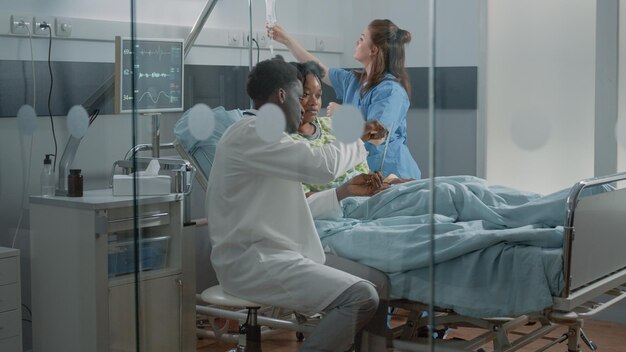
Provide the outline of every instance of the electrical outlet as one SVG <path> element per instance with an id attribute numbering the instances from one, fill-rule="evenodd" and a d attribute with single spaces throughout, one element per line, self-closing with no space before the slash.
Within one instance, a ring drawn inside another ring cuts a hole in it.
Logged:
<path id="1" fill-rule="evenodd" d="M 228 32 L 228 45 L 231 46 L 241 46 L 241 32 Z"/>
<path id="2" fill-rule="evenodd" d="M 11 15 L 11 22 L 10 20 L 11 28 L 11 33 L 13 34 L 24 35 L 28 34 L 31 25 L 31 21 L 29 17 L 25 16 L 13 15 Z"/>
<path id="3" fill-rule="evenodd" d="M 71 36 L 72 28 L 72 23 L 70 19 L 68 18 L 56 18 L 55 28 L 55 32 L 56 36 L 61 37 L 69 37 Z"/>
<path id="4" fill-rule="evenodd" d="M 324 40 L 325 39 L 317 38 L 316 39 L 315 45 L 316 51 L 324 51 L 326 47 L 326 44 Z"/>
<path id="5" fill-rule="evenodd" d="M 257 32 L 256 34 L 256 38 L 258 43 L 261 48 L 263 48 L 267 47 L 269 42 L 269 38 L 262 32 Z"/>
<path id="6" fill-rule="evenodd" d="M 33 18 L 34 29 L 33 32 L 34 35 L 49 35 L 49 31 L 52 31 L 52 29 L 54 25 L 54 21 L 52 17 L 44 17 L 38 16 Z"/>

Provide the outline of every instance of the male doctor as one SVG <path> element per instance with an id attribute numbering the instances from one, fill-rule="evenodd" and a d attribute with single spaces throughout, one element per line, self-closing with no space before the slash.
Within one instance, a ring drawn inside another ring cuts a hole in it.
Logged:
<path id="1" fill-rule="evenodd" d="M 382 187 L 381 175 L 361 175 L 339 188 L 317 193 L 308 204 L 300 183 L 327 183 L 367 158 L 363 141 L 381 138 L 384 134 L 384 127 L 377 123 L 367 124 L 361 140 L 348 144 L 338 142 L 314 148 L 305 143 L 292 140 L 287 133 L 295 133 L 304 114 L 298 99 L 302 96 L 302 85 L 298 79 L 296 68 L 278 57 L 258 63 L 249 74 L 246 88 L 257 109 L 267 103 L 277 104 L 284 113 L 287 127 L 279 141 L 266 142 L 257 135 L 255 109 L 228 128 L 219 142 L 208 183 L 206 202 L 212 251 L 211 260 L 221 286 L 229 294 L 262 304 L 282 307 L 305 313 L 328 313 L 301 347 L 301 351 L 345 351 L 350 347 L 356 335 L 374 315 L 379 303 L 379 297 L 373 284 L 361 278 L 325 265 L 326 258 L 313 222 L 313 216 L 341 216 L 340 200 L 347 195 L 374 193 Z"/>

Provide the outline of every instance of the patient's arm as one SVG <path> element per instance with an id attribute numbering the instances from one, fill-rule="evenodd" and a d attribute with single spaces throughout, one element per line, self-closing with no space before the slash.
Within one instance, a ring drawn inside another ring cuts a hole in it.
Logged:
<path id="1" fill-rule="evenodd" d="M 414 179 L 401 179 L 396 177 L 391 182 L 387 182 L 387 178 L 383 181 L 382 174 L 378 171 L 370 174 L 360 174 L 352 178 L 340 186 L 336 188 L 337 197 L 339 201 L 347 197 L 354 196 L 371 196 L 389 188 L 391 184 L 406 182 Z M 308 192 L 304 195 L 308 198 L 317 192 Z"/>
<path id="2" fill-rule="evenodd" d="M 392 185 L 413 181 L 415 180 L 411 178 L 398 178 L 395 174 L 391 174 L 383 179 L 379 171 L 372 174 L 361 174 L 354 177 L 346 182 L 342 185 L 336 188 L 337 196 L 340 201 L 346 197 L 355 196 L 371 196 L 387 189 Z M 305 195 L 308 198 L 317 192 L 306 192 Z"/>
<path id="3" fill-rule="evenodd" d="M 400 178 L 393 174 L 394 173 L 390 174 L 382 181 L 386 184 L 391 185 L 403 183 L 411 181 L 412 181 L 416 180 L 412 178 Z"/>
<path id="4" fill-rule="evenodd" d="M 355 196 L 371 196 L 389 188 L 389 185 L 383 182 L 383 178 L 381 173 L 377 171 L 378 172 L 367 174 L 361 174 L 354 177 L 343 184 L 336 189 L 337 193 L 337 197 L 340 201 L 346 197 Z"/>
<path id="5" fill-rule="evenodd" d="M 382 191 L 390 187 L 382 182 L 382 174 L 377 172 L 373 174 L 361 174 L 351 179 L 342 185 L 335 189 L 330 189 L 319 192 L 313 192 L 307 193 L 307 202 L 312 214 L 315 219 L 335 219 L 343 216 L 343 210 L 339 203 L 343 198 L 351 196 L 370 196 Z"/>

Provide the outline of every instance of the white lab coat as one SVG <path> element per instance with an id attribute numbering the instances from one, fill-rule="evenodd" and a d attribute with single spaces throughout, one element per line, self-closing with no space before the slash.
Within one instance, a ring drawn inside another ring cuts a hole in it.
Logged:
<path id="1" fill-rule="evenodd" d="M 324 265 L 325 255 L 313 222 L 313 215 L 328 216 L 341 213 L 334 189 L 316 194 L 313 207 L 309 208 L 301 183 L 327 183 L 364 160 L 368 155 L 361 140 L 350 144 L 336 143 L 313 149 L 308 143 L 293 140 L 285 132 L 279 142 L 266 143 L 255 132 L 256 117 L 247 117 L 235 123 L 225 132 L 218 145 L 208 184 L 206 201 L 210 238 L 212 246 L 211 260 L 219 281 L 225 291 L 233 295 L 262 304 L 278 306 L 306 313 L 320 312 L 346 289 L 363 279 Z"/>

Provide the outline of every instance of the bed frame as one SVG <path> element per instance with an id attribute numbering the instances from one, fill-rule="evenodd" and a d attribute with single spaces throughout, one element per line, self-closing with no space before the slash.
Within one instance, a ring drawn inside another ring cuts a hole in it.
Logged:
<path id="1" fill-rule="evenodd" d="M 558 327 L 567 327 L 567 332 L 558 338 L 546 340 L 546 344 L 535 351 L 543 351 L 559 343 L 567 341 L 568 352 L 580 351 L 580 340 L 594 351 L 598 348 L 583 332 L 584 320 L 615 304 L 626 297 L 626 188 L 580 198 L 582 191 L 593 186 L 612 184 L 626 180 L 626 172 L 614 175 L 582 180 L 573 186 L 567 199 L 567 215 L 564 229 L 563 250 L 563 271 L 565 283 L 562 295 L 553 298 L 553 305 L 543 311 L 516 317 L 499 317 L 480 319 L 459 315 L 450 310 L 435 309 L 434 327 L 454 326 L 479 328 L 485 332 L 470 340 L 435 340 L 434 346 L 436 351 L 483 351 L 480 347 L 492 342 L 494 351 L 515 351 L 532 342 L 543 338 Z M 420 318 L 420 312 L 428 310 L 428 306 L 421 303 L 404 300 L 392 301 L 392 305 L 409 311 L 406 323 L 393 330 L 393 348 L 402 351 L 431 351 L 432 338 L 420 338 L 417 333 L 430 325 L 429 318 Z M 533 330 L 511 341 L 509 333 L 529 323 L 535 323 Z"/>
<path id="2" fill-rule="evenodd" d="M 584 319 L 592 316 L 618 302 L 626 297 L 626 195 L 626 188 L 581 198 L 582 191 L 593 186 L 612 184 L 626 180 L 626 173 L 582 180 L 573 186 L 567 199 L 567 212 L 563 243 L 563 262 L 565 285 L 561 295 L 553 298 L 553 305 L 543 311 L 516 317 L 498 317 L 480 319 L 459 315 L 453 311 L 435 308 L 434 318 L 419 318 L 429 307 L 423 303 L 404 300 L 391 300 L 391 306 L 404 309 L 410 313 L 403 324 L 390 330 L 388 334 L 395 349 L 401 351 L 431 351 L 432 343 L 437 351 L 483 351 L 482 346 L 492 342 L 494 351 L 511 352 L 545 336 L 559 327 L 566 326 L 569 330 L 559 338 L 550 340 L 535 351 L 542 351 L 567 340 L 568 352 L 580 351 L 580 340 L 596 351 L 596 345 L 584 334 L 583 325 Z M 211 329 L 197 328 L 198 336 L 234 342 L 242 341 L 243 335 L 228 332 L 228 325 L 217 321 L 221 319 L 245 322 L 248 313 L 244 310 L 236 311 L 223 307 L 209 306 L 199 302 L 196 312 L 207 317 L 207 324 Z M 279 329 L 296 331 L 299 340 L 312 331 L 319 317 L 311 319 L 275 308 L 265 308 L 260 311 L 258 323 L 263 326 L 261 336 L 275 334 Z M 486 331 L 471 340 L 436 340 L 418 336 L 420 330 L 424 331 L 433 321 L 435 326 L 475 327 Z M 195 177 L 205 190 L 209 175 L 204 174 L 192 157 L 179 144 L 173 143 L 176 149 L 184 159 L 189 160 L 198 170 Z M 509 333 L 531 322 L 537 327 L 512 341 Z M 606 296 L 612 297 L 601 302 L 597 299 Z"/>

